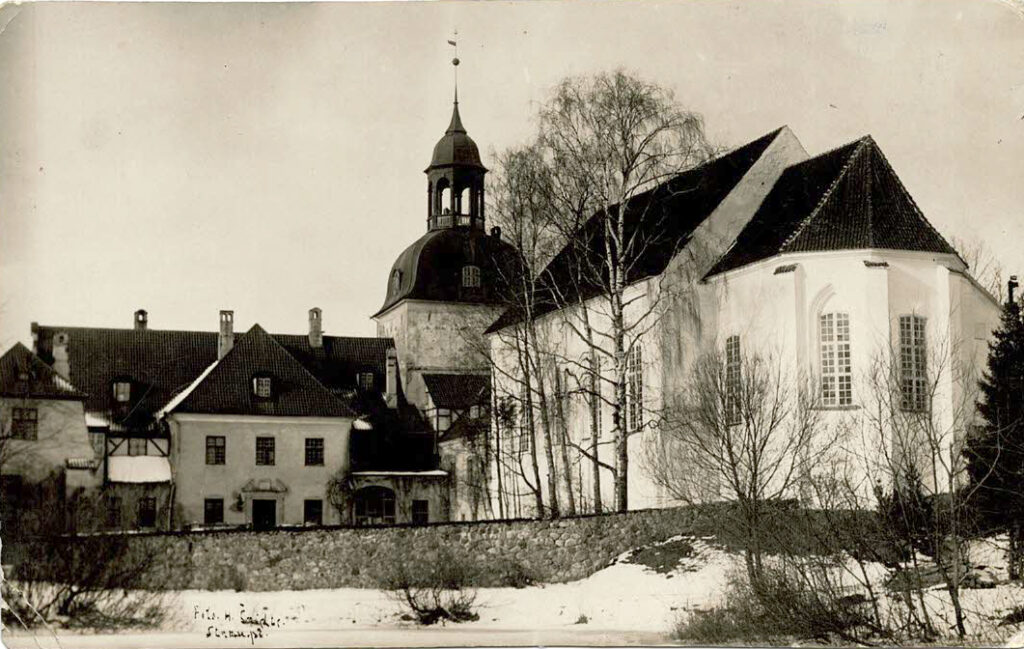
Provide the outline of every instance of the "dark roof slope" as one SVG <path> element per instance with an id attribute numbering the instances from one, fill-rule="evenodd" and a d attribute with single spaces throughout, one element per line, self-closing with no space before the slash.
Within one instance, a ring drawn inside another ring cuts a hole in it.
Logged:
<path id="1" fill-rule="evenodd" d="M 682 173 L 668 181 L 631 199 L 626 207 L 625 240 L 641 241 L 642 249 L 635 257 L 627 275 L 627 283 L 633 283 L 662 273 L 672 259 L 690 239 L 694 230 L 704 221 L 739 182 L 779 134 L 780 128 L 728 153 Z M 534 316 L 538 317 L 567 304 L 599 295 L 607 283 L 607 270 L 601 260 L 606 244 L 601 213 L 593 215 L 582 228 L 581 235 L 555 256 L 537 279 L 537 293 L 534 297 Z M 518 307 L 511 307 L 488 328 L 487 334 L 522 321 L 524 314 Z M 579 275 L 576 268 L 601 268 L 605 275 L 599 282 L 592 272 Z"/>
<path id="2" fill-rule="evenodd" d="M 187 413 L 290 416 L 354 417 L 353 411 L 322 384 L 278 342 L 257 324 L 237 340 L 230 352 L 213 367 L 170 412 Z M 260 399 L 253 394 L 252 378 L 259 375 L 272 376 L 272 399 Z"/>
<path id="3" fill-rule="evenodd" d="M 796 252 L 875 248 L 957 254 L 925 218 L 872 138 L 866 137 L 787 168 L 732 246 L 706 276 L 711 276 L 787 252 Z"/>
<path id="4" fill-rule="evenodd" d="M 480 229 L 458 226 L 428 232 L 406 248 L 395 261 L 389 274 L 385 302 L 375 316 L 387 310 L 404 299 L 492 304 L 497 303 L 504 284 L 514 277 L 519 257 L 514 247 L 495 235 L 489 235 Z M 469 265 L 480 267 L 480 287 L 467 287 L 462 286 L 462 268 Z"/>
<path id="5" fill-rule="evenodd" d="M 33 330 L 40 359 L 49 365 L 53 363 L 53 336 L 60 331 L 68 334 L 68 351 L 71 382 L 88 393 L 85 409 L 95 412 L 107 412 L 113 409 L 111 385 L 115 379 L 126 378 L 132 382 L 130 411 L 136 425 L 145 425 L 150 417 L 195 380 L 217 357 L 217 332 L 71 327 L 34 325 Z M 395 345 L 392 339 L 323 336 L 323 349 L 310 348 L 307 335 L 273 335 L 275 339 L 297 360 L 332 391 L 349 392 L 356 390 L 356 371 L 373 371 L 378 385 L 383 385 L 387 348 Z M 113 411 L 114 420 L 125 420 L 126 413 Z"/>
<path id="6" fill-rule="evenodd" d="M 468 374 L 448 374 L 430 373 L 422 375 L 432 401 L 437 408 L 460 409 L 487 402 L 489 398 L 489 377 L 480 375 Z"/>
<path id="7" fill-rule="evenodd" d="M 75 388 L 66 378 L 62 377 L 41 359 L 19 342 L 0 357 L 0 396 L 45 399 L 84 400 L 87 396 Z"/>

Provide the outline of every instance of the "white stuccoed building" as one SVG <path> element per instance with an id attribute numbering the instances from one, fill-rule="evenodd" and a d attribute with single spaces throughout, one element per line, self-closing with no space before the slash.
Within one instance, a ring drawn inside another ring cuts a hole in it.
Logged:
<path id="1" fill-rule="evenodd" d="M 627 211 L 629 227 L 648 228 L 649 242 L 627 288 L 627 321 L 647 320 L 627 342 L 630 354 L 626 424 L 637 432 L 629 437 L 629 505 L 632 509 L 670 505 L 677 501 L 645 471 L 644 452 L 657 442 L 659 414 L 685 391 L 697 358 L 716 350 L 724 360 L 755 355 L 773 359 L 786 379 L 808 387 L 820 428 L 843 427 L 841 451 L 856 457 L 856 479 L 867 494 L 877 477 L 870 468 L 880 447 L 870 439 L 879 403 L 878 377 L 890 381 L 901 412 L 928 411 L 934 428 L 948 431 L 949 453 L 973 422 L 973 389 L 985 363 L 988 337 L 998 324 L 1000 304 L 969 275 L 965 262 L 924 217 L 870 136 L 811 158 L 790 130 L 784 127 L 634 198 Z M 574 391 L 584 371 L 587 346 L 579 334 L 581 300 L 595 332 L 608 332 L 607 303 L 594 287 L 575 287 L 566 272 L 568 252 L 561 253 L 544 273 L 548 293 L 538 296 L 537 335 L 557 359 L 548 370 L 569 388 L 562 402 L 570 451 L 568 465 L 578 509 L 592 511 L 593 462 L 576 448 L 591 449 L 591 399 Z M 510 420 L 492 422 L 492 439 L 508 451 L 491 469 L 492 510 L 516 517 L 534 514 L 534 496 L 528 483 L 537 483 L 529 455 L 517 453 L 524 418 L 519 407 Z M 521 318 L 510 310 L 487 330 L 496 369 L 494 376 L 495 404 L 523 404 L 513 334 Z M 606 402 L 600 406 L 599 460 L 614 467 L 611 410 Z M 611 471 L 600 470 L 604 508 L 614 505 Z M 540 484 L 548 500 L 544 452 L 538 447 Z M 610 376 L 603 374 L 605 399 L 611 396 Z M 820 471 L 837 471 L 823 456 Z M 601 370 L 611 371 L 608 356 Z"/>

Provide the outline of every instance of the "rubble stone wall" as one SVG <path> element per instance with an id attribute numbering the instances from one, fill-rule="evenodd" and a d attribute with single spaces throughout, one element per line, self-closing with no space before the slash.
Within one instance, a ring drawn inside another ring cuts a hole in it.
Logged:
<path id="1" fill-rule="evenodd" d="M 693 511 L 679 508 L 567 518 L 553 521 L 531 520 L 436 524 L 425 526 L 287 529 L 259 532 L 244 530 L 152 534 L 129 537 L 135 551 L 154 554 L 155 560 L 144 576 L 144 587 L 155 589 L 249 590 L 258 591 L 348 587 L 381 587 L 399 563 L 412 574 L 452 561 L 469 568 L 476 586 L 522 585 L 526 582 L 561 582 L 580 579 L 600 569 L 627 550 L 687 532 L 693 520 Z"/>

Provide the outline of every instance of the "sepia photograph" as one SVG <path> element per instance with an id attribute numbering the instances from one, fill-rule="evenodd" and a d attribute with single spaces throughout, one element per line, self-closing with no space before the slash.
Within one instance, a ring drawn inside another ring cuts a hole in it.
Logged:
<path id="1" fill-rule="evenodd" d="M 13 649 L 235 647 L 1024 646 L 1024 288 L 1024 0 L 463 0 L 411 0 L 403 2 L 25 2 L 0 5 L 0 643 Z"/>

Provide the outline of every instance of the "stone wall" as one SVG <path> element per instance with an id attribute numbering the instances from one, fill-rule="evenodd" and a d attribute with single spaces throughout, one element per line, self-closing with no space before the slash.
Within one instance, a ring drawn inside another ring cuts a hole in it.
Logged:
<path id="1" fill-rule="evenodd" d="M 541 582 L 563 582 L 582 578 L 602 568 L 624 551 L 690 530 L 694 512 L 686 509 L 661 509 L 543 521 L 536 520 L 439 524 L 416 527 L 285 529 L 266 532 L 230 531 L 154 534 L 129 537 L 136 550 L 153 552 L 157 560 L 146 575 L 144 587 L 159 589 L 240 589 L 257 591 L 349 587 L 378 587 L 400 557 L 413 573 L 417 566 L 439 561 L 460 561 L 470 568 L 477 586 L 513 585 L 525 578 Z"/>

